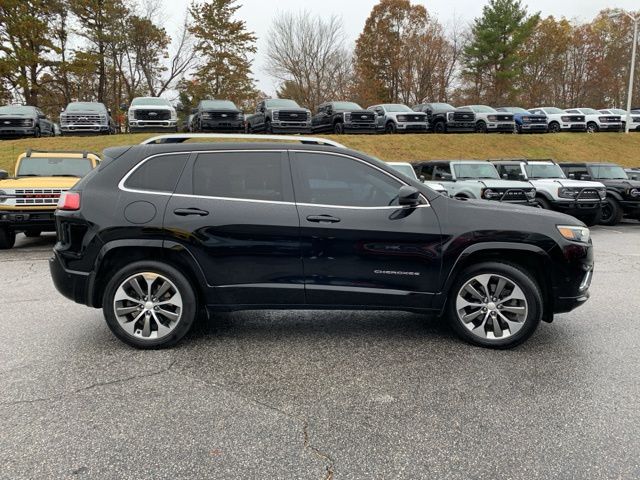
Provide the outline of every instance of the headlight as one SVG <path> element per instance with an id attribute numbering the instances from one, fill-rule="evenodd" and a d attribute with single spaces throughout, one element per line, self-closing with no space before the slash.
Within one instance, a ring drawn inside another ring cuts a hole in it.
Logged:
<path id="1" fill-rule="evenodd" d="M 527 123 L 529 122 L 531 118 L 528 116 L 522 116 L 521 119 L 523 122 L 527 122 Z"/>
<path id="2" fill-rule="evenodd" d="M 204 111 L 201 115 L 202 118 L 207 118 L 205 119 L 211 118 L 211 114 L 205 112 Z"/>
<path id="3" fill-rule="evenodd" d="M 453 120 L 454 112 L 448 112 L 446 116 L 447 120 L 447 121 L 451 121 Z"/>
<path id="4" fill-rule="evenodd" d="M 351 121 L 351 116 L 352 116 L 350 112 L 347 112 L 343 113 L 344 122 L 348 122 L 347 123 Z"/>
<path id="5" fill-rule="evenodd" d="M 562 198 L 576 198 L 579 192 L 579 190 L 575 188 L 572 188 L 562 187 L 558 189 L 558 196 Z"/>
<path id="6" fill-rule="evenodd" d="M 135 118 L 135 112 L 133 110 L 129 110 L 128 113 L 128 117 L 130 120 L 134 120 Z"/>
<path id="7" fill-rule="evenodd" d="M 497 121 L 497 118 L 499 118 L 495 115 L 490 115 L 486 118 L 490 121 L 493 122 Z"/>
<path id="8" fill-rule="evenodd" d="M 606 189 L 598 189 L 598 193 L 602 201 L 606 199 Z"/>
<path id="9" fill-rule="evenodd" d="M 482 193 L 483 198 L 489 199 L 500 198 L 502 194 L 491 189 L 484 189 Z"/>
<path id="10" fill-rule="evenodd" d="M 402 122 L 407 122 L 407 116 L 403 115 L 400 115 L 396 117 L 397 121 Z"/>
<path id="11" fill-rule="evenodd" d="M 573 241 L 584 243 L 588 243 L 590 238 L 590 233 L 589 229 L 585 227 L 575 226 L 563 226 L 559 225 L 557 228 L 561 235 L 566 239 Z"/>
<path id="12" fill-rule="evenodd" d="M 632 197 L 637 198 L 635 197 L 640 197 L 640 189 L 636 188 L 633 188 L 628 191 L 628 194 Z"/>
<path id="13" fill-rule="evenodd" d="M 566 116 L 562 116 L 561 119 L 561 121 L 566 123 L 571 121 L 570 117 Z"/>
<path id="14" fill-rule="evenodd" d="M 277 111 L 273 111 L 272 114 L 273 120 L 279 120 L 279 111 L 275 110 Z"/>
<path id="15" fill-rule="evenodd" d="M 525 191 L 525 195 L 529 198 L 531 199 L 535 198 L 536 194 L 536 190 L 534 189 L 530 189 L 532 190 Z"/>
<path id="16" fill-rule="evenodd" d="M 171 110 L 170 115 L 171 120 L 177 121 L 177 111 L 175 110 Z"/>
<path id="17" fill-rule="evenodd" d="M 236 120 L 244 120 L 244 114 L 242 113 L 237 113 L 236 118 Z"/>

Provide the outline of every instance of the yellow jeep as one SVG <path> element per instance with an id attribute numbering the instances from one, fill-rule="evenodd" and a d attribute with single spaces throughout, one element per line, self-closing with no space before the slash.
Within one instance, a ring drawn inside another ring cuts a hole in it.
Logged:
<path id="1" fill-rule="evenodd" d="M 100 160 L 97 155 L 89 152 L 65 151 L 40 151 L 28 150 L 17 158 L 14 178 L 10 178 L 6 171 L 0 169 L 0 249 L 8 249 L 14 246 L 16 233 L 24 232 L 27 237 L 37 237 L 44 231 L 55 231 L 54 213 L 61 193 L 72 187 L 76 182 L 99 164 Z"/>

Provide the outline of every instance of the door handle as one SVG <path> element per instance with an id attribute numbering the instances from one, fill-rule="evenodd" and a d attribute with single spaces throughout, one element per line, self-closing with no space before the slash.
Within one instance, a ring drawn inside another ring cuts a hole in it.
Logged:
<path id="1" fill-rule="evenodd" d="M 334 217 L 333 216 L 324 214 L 325 215 L 311 215 L 306 217 L 307 221 L 311 222 L 320 223 L 336 223 L 340 222 L 340 218 Z"/>
<path id="2" fill-rule="evenodd" d="M 195 208 L 182 208 L 174 210 L 174 214 L 180 216 L 191 216 L 189 215 L 205 216 L 209 215 L 209 212 L 207 211 Z"/>

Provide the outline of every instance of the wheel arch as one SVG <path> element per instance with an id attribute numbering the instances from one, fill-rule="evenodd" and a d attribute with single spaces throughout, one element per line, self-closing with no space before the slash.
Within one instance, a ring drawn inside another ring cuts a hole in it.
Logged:
<path id="1" fill-rule="evenodd" d="M 621 194 L 617 191 L 613 189 L 609 189 L 609 187 L 606 192 L 608 197 L 609 196 L 618 201 L 623 201 L 623 198 Z"/>

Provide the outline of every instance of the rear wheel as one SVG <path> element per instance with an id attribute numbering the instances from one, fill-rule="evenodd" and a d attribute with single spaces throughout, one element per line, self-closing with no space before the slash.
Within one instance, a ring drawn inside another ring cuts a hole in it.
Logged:
<path id="1" fill-rule="evenodd" d="M 466 268 L 458 277 L 451 290 L 448 302 L 449 323 L 458 336 L 466 341 L 481 346 L 493 348 L 511 348 L 523 342 L 533 334 L 541 320 L 543 309 L 542 296 L 537 282 L 525 271 L 514 265 L 497 262 L 486 262 Z"/>
<path id="2" fill-rule="evenodd" d="M 10 231 L 6 228 L 0 228 L 0 250 L 10 249 L 14 246 L 15 242 L 15 232 Z"/>
<path id="3" fill-rule="evenodd" d="M 103 302 L 103 311 L 108 326 L 117 337 L 126 343 L 138 348 L 147 349 L 170 347 L 179 342 L 190 330 L 195 320 L 198 309 L 195 292 L 187 278 L 178 270 L 172 266 L 160 262 L 150 261 L 142 261 L 126 266 L 113 275 L 106 287 Z"/>
<path id="4" fill-rule="evenodd" d="M 620 205 L 616 199 L 609 197 L 607 197 L 602 207 L 601 213 L 600 224 L 609 226 L 613 226 L 618 224 L 622 219 L 623 215 L 623 211 Z"/>
<path id="5" fill-rule="evenodd" d="M 29 238 L 36 238 L 40 236 L 42 232 L 39 230 L 28 230 L 24 232 L 25 236 Z"/>

